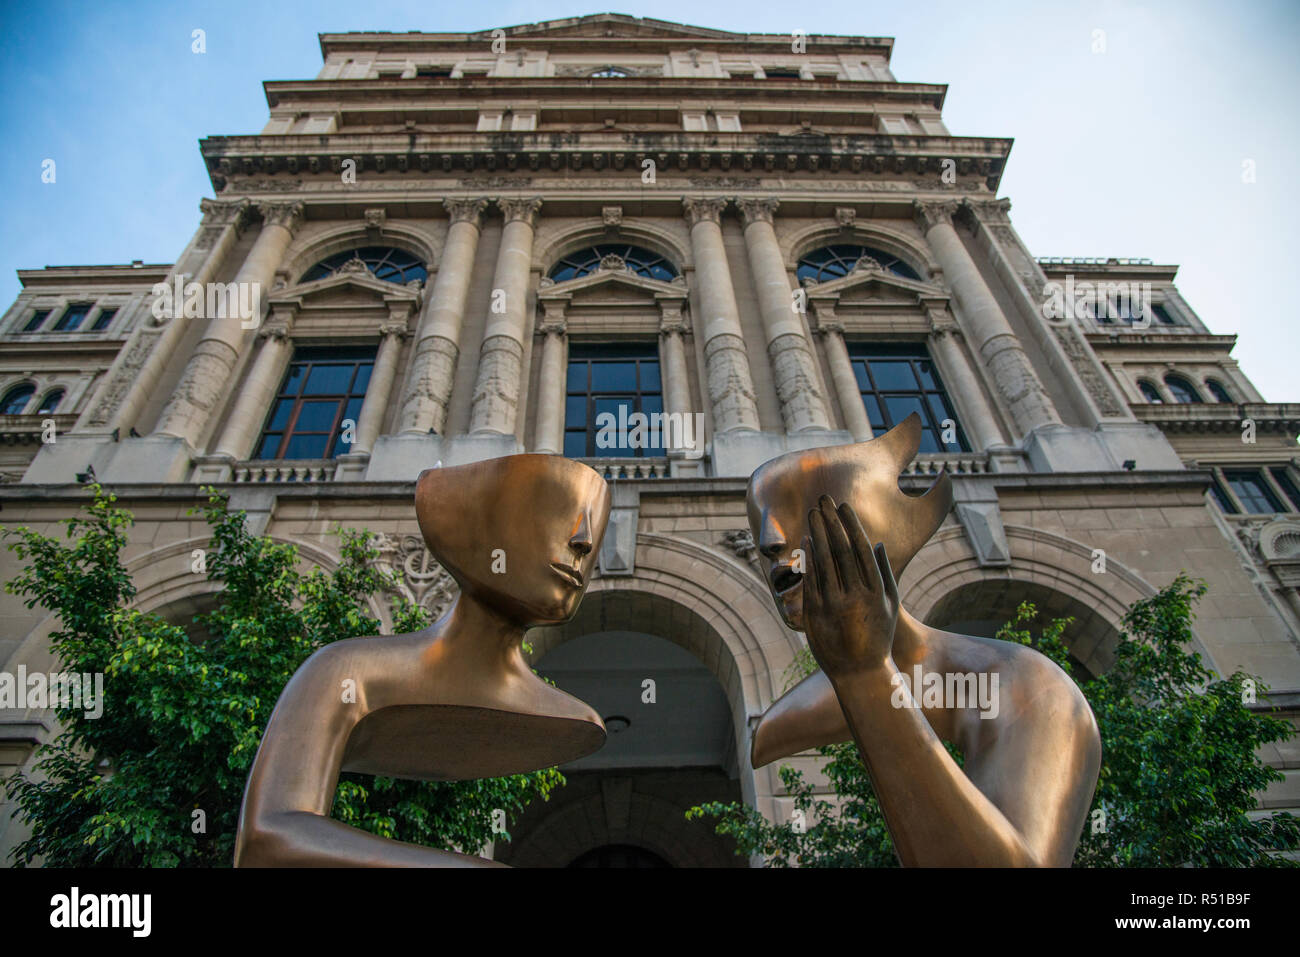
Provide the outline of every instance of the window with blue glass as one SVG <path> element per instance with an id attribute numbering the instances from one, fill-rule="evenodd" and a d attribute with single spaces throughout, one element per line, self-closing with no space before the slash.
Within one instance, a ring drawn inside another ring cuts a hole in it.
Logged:
<path id="1" fill-rule="evenodd" d="M 9 389 L 0 400 L 0 414 L 11 415 L 22 414 L 35 391 L 35 386 L 31 384 L 22 384 Z"/>
<path id="2" fill-rule="evenodd" d="M 1282 512 L 1284 509 L 1259 470 L 1225 470 L 1223 474 L 1228 486 L 1247 513 L 1270 514 Z"/>
<path id="3" fill-rule="evenodd" d="M 1143 379 L 1138 381 L 1138 386 L 1144 398 L 1151 403 L 1163 403 L 1163 399 L 1155 385 L 1148 380 Z"/>
<path id="4" fill-rule="evenodd" d="M 70 304 L 54 326 L 52 331 L 61 332 L 70 332 L 78 330 L 88 315 L 94 303 L 81 303 L 79 304 Z"/>
<path id="5" fill-rule="evenodd" d="M 35 411 L 39 414 L 54 413 L 63 400 L 66 391 L 62 389 L 54 389 L 45 395 Z"/>
<path id="6" fill-rule="evenodd" d="M 36 310 L 23 328 L 22 332 L 34 332 L 40 330 L 50 314 L 50 310 L 46 309 L 42 310 Z"/>
<path id="7" fill-rule="evenodd" d="M 100 310 L 90 331 L 102 331 L 108 328 L 111 324 L 117 312 L 117 308 L 106 308 Z"/>
<path id="8" fill-rule="evenodd" d="M 1184 404 L 1203 404 L 1203 399 L 1189 380 L 1181 376 L 1171 374 L 1164 377 L 1164 382 L 1177 403 Z"/>
<path id="9" fill-rule="evenodd" d="M 255 457 L 261 459 L 327 459 L 349 452 L 374 362 L 375 348 L 315 348 L 297 348 L 281 387 L 271 407 Z M 355 427 L 345 436 L 344 423 L 350 421 Z"/>
<path id="10" fill-rule="evenodd" d="M 864 405 L 874 433 L 879 435 L 898 424 L 915 411 L 920 417 L 923 429 L 919 452 L 954 452 L 969 451 L 969 446 L 932 360 L 923 345 L 892 345 L 860 343 L 849 345 L 850 357 Z M 951 420 L 953 442 L 944 442 L 944 420 Z"/>
<path id="11" fill-rule="evenodd" d="M 574 344 L 570 346 L 566 385 L 564 455 L 571 458 L 662 456 L 666 454 L 662 434 L 649 428 L 655 421 L 649 417 L 664 412 L 657 343 L 637 344 Z M 645 431 L 637 433 L 637 424 L 645 421 Z M 644 419 L 633 418 L 639 413 Z"/>
<path id="12" fill-rule="evenodd" d="M 664 281 L 671 281 L 679 275 L 677 268 L 667 259 L 645 248 L 633 245 L 612 243 L 592 246 L 563 257 L 553 266 L 548 275 L 554 282 L 561 282 L 581 277 L 598 271 L 606 258 L 611 256 L 621 260 L 625 268 L 639 276 Z"/>
<path id="13" fill-rule="evenodd" d="M 1271 467 L 1269 471 L 1277 485 L 1289 499 L 1293 509 L 1300 510 L 1300 490 L 1292 479 L 1286 467 Z"/>
<path id="14" fill-rule="evenodd" d="M 378 279 L 399 284 L 404 284 L 414 280 L 427 280 L 427 270 L 424 262 L 414 255 L 404 250 L 388 247 L 363 247 L 336 254 L 320 261 L 303 275 L 300 282 L 308 282 L 327 278 L 341 271 L 346 264 L 358 260 Z"/>
<path id="15" fill-rule="evenodd" d="M 848 275 L 864 258 L 875 262 L 884 270 L 904 278 L 915 280 L 920 278 L 915 269 L 898 257 L 878 249 L 862 245 L 836 244 L 817 249 L 801 258 L 797 266 L 796 275 L 799 280 L 809 279 L 818 282 L 825 282 Z"/>
<path id="16" fill-rule="evenodd" d="M 1233 401 L 1224 385 L 1216 379 L 1208 379 L 1204 381 L 1206 388 L 1216 403 L 1232 403 Z"/>

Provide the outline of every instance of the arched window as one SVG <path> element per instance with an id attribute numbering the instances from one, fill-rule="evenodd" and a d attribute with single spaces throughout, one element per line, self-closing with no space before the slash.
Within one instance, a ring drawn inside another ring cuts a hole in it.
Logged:
<path id="1" fill-rule="evenodd" d="M 600 269 L 627 269 L 640 276 L 663 281 L 671 281 L 679 275 L 675 266 L 665 258 L 645 248 L 624 244 L 600 244 L 578 251 L 563 258 L 553 266 L 548 275 L 554 282 L 561 282 L 594 273 Z"/>
<path id="2" fill-rule="evenodd" d="M 1138 381 L 1137 385 L 1146 400 L 1151 403 L 1163 403 L 1163 399 L 1160 394 L 1156 386 L 1148 380 L 1143 379 Z"/>
<path id="3" fill-rule="evenodd" d="M 54 413 L 63 399 L 66 391 L 60 388 L 52 390 L 42 399 L 36 411 L 38 413 Z"/>
<path id="4" fill-rule="evenodd" d="M 406 251 L 390 247 L 362 247 L 336 254 L 320 261 L 303 275 L 300 282 L 308 282 L 323 279 L 341 272 L 366 270 L 380 280 L 401 284 L 416 280 L 427 280 L 427 270 L 425 264 L 417 257 Z"/>
<path id="5" fill-rule="evenodd" d="M 627 77 L 631 75 L 629 71 L 615 66 L 606 66 L 587 74 L 591 77 L 596 78 L 618 78 Z"/>
<path id="6" fill-rule="evenodd" d="M 1216 403 L 1232 403 L 1233 400 L 1227 390 L 1222 383 L 1215 379 L 1210 378 L 1205 380 L 1205 385 L 1207 390 L 1211 395 Z"/>
<path id="7" fill-rule="evenodd" d="M 0 414 L 11 415 L 22 414 L 35 391 L 35 386 L 31 384 L 23 384 L 11 388 L 0 401 Z"/>
<path id="8" fill-rule="evenodd" d="M 1204 401 L 1189 381 L 1179 375 L 1166 375 L 1164 381 L 1177 403 L 1184 404 L 1198 404 Z"/>
<path id="9" fill-rule="evenodd" d="M 810 279 L 819 282 L 831 281 L 849 274 L 861 261 L 873 261 L 886 271 L 910 280 L 920 280 L 919 276 L 913 268 L 901 259 L 881 250 L 861 245 L 837 244 L 820 248 L 799 259 L 796 275 L 799 280 Z"/>

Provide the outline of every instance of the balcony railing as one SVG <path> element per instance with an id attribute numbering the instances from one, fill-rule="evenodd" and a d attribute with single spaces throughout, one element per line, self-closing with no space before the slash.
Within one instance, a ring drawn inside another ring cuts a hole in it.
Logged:
<path id="1" fill-rule="evenodd" d="M 338 464 L 333 458 L 319 460 L 251 460 L 235 463 L 233 476 L 235 483 L 279 483 L 302 482 L 328 482 L 334 479 Z"/>
<path id="2" fill-rule="evenodd" d="M 655 479 L 669 477 L 670 472 L 668 458 L 630 457 L 626 458 L 586 458 L 578 460 L 591 467 L 607 480 L 622 479 Z"/>
<path id="3" fill-rule="evenodd" d="M 965 453 L 920 453 L 904 471 L 903 475 L 936 475 L 945 469 L 951 474 L 963 475 L 968 474 L 986 474 L 990 471 L 987 454 L 969 452 Z"/>

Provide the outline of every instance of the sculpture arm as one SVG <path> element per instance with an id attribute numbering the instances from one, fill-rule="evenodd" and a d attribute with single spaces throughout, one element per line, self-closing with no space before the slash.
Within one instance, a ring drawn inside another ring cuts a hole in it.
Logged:
<path id="1" fill-rule="evenodd" d="M 385 839 L 329 818 L 348 736 L 367 708 L 364 677 L 370 653 L 378 650 L 346 641 L 320 649 L 295 673 L 278 701 L 250 771 L 236 840 L 235 867 L 265 866 L 330 867 L 361 866 L 432 867 L 503 866 L 482 858 Z M 340 688 L 347 678 L 355 682 L 355 702 L 344 702 Z"/>

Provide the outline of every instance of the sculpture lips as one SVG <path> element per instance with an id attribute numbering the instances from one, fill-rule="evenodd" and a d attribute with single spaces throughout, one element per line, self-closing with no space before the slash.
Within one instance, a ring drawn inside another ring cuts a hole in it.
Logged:
<path id="1" fill-rule="evenodd" d="M 581 572 L 575 567 L 552 561 L 551 566 L 559 575 L 578 587 L 581 588 L 583 584 Z"/>

